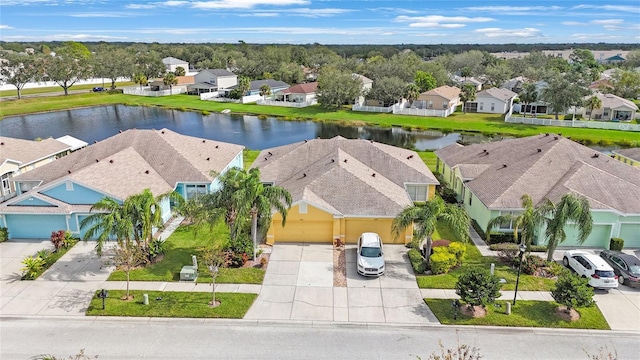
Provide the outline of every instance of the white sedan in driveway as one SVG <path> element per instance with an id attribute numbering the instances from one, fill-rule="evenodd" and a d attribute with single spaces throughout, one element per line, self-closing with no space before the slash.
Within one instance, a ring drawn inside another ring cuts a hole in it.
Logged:
<path id="1" fill-rule="evenodd" d="M 596 255 L 584 251 L 576 250 L 570 250 L 564 253 L 563 261 L 563 265 L 575 271 L 579 276 L 589 279 L 589 285 L 595 288 L 602 289 L 610 289 L 618 287 L 618 281 L 613 269 L 605 260 Z"/>

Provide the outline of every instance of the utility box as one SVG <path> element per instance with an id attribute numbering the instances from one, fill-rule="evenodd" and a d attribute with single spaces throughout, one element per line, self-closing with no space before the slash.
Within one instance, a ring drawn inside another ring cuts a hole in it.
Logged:
<path id="1" fill-rule="evenodd" d="M 195 281 L 197 277 L 197 268 L 193 266 L 183 266 L 180 272 L 180 281 Z"/>

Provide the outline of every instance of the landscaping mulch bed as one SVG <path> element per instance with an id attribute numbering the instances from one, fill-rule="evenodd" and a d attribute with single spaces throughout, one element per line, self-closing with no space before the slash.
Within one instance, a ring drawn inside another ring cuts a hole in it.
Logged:
<path id="1" fill-rule="evenodd" d="M 333 275 L 333 286 L 338 287 L 347 287 L 346 264 L 346 252 L 343 245 L 339 247 L 334 247 L 333 252 L 333 265 L 334 270 Z"/>

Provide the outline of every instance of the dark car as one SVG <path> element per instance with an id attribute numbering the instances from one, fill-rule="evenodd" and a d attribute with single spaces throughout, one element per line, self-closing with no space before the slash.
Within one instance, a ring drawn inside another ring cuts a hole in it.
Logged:
<path id="1" fill-rule="evenodd" d="M 105 91 L 105 88 L 101 87 L 95 87 L 91 90 L 94 92 L 101 92 Z"/>
<path id="2" fill-rule="evenodd" d="M 604 260 L 612 266 L 616 275 L 618 275 L 618 280 L 620 284 L 627 285 L 631 287 L 640 288 L 640 260 L 635 256 L 619 252 L 608 250 L 604 250 L 599 254 Z"/>

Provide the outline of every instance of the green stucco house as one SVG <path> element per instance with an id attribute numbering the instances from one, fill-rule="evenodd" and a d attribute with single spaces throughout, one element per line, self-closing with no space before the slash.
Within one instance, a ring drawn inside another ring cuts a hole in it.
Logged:
<path id="1" fill-rule="evenodd" d="M 541 134 L 534 136 L 466 146 L 454 144 L 436 151 L 437 158 L 437 170 L 450 187 L 455 190 L 457 197 L 472 218 L 485 230 L 490 219 L 500 215 L 509 214 L 517 215 L 522 211 L 521 198 L 523 194 L 528 194 L 536 205 L 546 198 L 556 203 L 567 193 L 585 196 L 590 202 L 594 224 L 590 235 L 582 245 L 577 244 L 577 228 L 570 226 L 566 227 L 567 239 L 560 245 L 608 248 L 611 237 L 624 238 L 625 247 L 640 247 L 640 169 L 625 164 L 587 147 L 556 134 Z M 543 229 L 539 229 L 536 244 L 546 243 Z M 502 224 L 497 231 L 513 231 L 512 224 Z"/>

